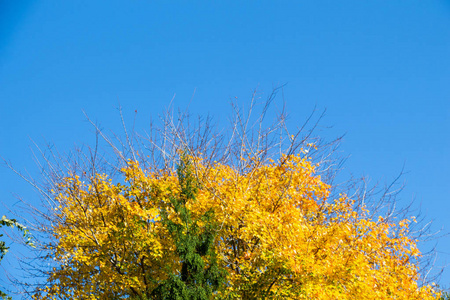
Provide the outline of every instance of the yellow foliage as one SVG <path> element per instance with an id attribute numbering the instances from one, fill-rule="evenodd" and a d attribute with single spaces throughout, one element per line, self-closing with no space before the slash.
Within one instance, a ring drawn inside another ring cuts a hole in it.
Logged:
<path id="1" fill-rule="evenodd" d="M 418 286 L 419 276 L 416 260 L 420 255 L 414 240 L 409 237 L 409 220 L 400 220 L 397 224 L 381 218 L 371 219 L 368 211 L 363 206 L 356 210 L 353 200 L 344 195 L 336 199 L 329 199 L 331 187 L 322 181 L 315 164 L 307 157 L 300 155 L 286 155 L 275 161 L 264 163 L 257 158 L 248 158 L 243 169 L 220 163 L 208 164 L 199 157 L 190 157 L 199 183 L 196 200 L 186 203 L 194 218 L 212 209 L 217 227 L 215 246 L 221 262 L 228 272 L 227 285 L 214 296 L 218 299 L 419 299 L 436 299 L 438 295 L 431 286 Z M 49 249 L 58 264 L 49 274 L 48 287 L 36 293 L 35 299 L 107 299 L 132 297 L 145 299 L 158 284 L 167 277 L 168 271 L 179 270 L 180 264 L 175 254 L 174 245 L 159 217 L 162 209 L 171 211 L 169 198 L 181 192 L 176 171 L 149 170 L 141 168 L 137 162 L 129 161 L 128 166 L 122 169 L 123 183 L 114 182 L 104 174 L 96 174 L 86 183 L 76 176 L 68 176 L 54 192 L 55 201 L 62 207 L 55 209 L 52 229 L 54 240 Z"/>

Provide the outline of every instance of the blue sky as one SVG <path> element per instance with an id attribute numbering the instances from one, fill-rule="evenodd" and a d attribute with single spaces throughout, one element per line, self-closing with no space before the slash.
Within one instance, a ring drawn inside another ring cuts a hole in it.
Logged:
<path id="1" fill-rule="evenodd" d="M 104 128 L 120 131 L 120 119 L 116 108 L 120 102 L 128 119 L 138 109 L 137 124 L 143 129 L 165 109 L 174 97 L 173 105 L 184 108 L 189 105 L 192 114 L 211 114 L 220 123 L 225 122 L 230 111 L 229 101 L 237 96 L 240 103 L 247 104 L 254 89 L 264 98 L 274 87 L 285 84 L 284 97 L 292 126 L 300 125 L 315 107 L 326 112 L 318 133 L 329 139 L 346 134 L 340 151 L 349 156 L 343 173 L 370 177 L 372 182 L 389 183 L 404 168 L 407 173 L 402 177 L 406 184 L 399 203 L 405 205 L 414 199 L 435 229 L 450 233 L 450 160 L 450 1 L 399 1 L 172 1 L 15 1 L 1 0 L 0 6 L 0 155 L 21 169 L 37 175 L 30 148 L 32 138 L 41 145 L 50 140 L 64 152 L 77 144 L 94 142 L 94 132 L 84 118 L 83 110 Z M 13 192 L 33 201 L 36 197 L 25 184 L 5 168 L 0 168 L 0 194 L 5 205 L 13 208 L 16 202 Z M 450 264 L 450 238 L 446 236 L 438 240 L 421 245 L 423 250 L 437 244 L 438 257 L 436 266 Z M 450 286 L 450 271 L 445 271 L 441 281 L 442 286 Z"/>

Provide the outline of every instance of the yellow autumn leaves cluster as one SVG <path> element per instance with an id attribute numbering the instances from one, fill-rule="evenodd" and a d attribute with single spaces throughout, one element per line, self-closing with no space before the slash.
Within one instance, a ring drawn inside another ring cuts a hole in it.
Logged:
<path id="1" fill-rule="evenodd" d="M 201 155 L 189 156 L 198 185 L 197 197 L 186 204 L 193 218 L 198 219 L 208 211 L 213 212 L 216 232 L 214 246 L 220 262 L 227 274 L 226 283 L 214 295 L 215 299 L 412 299 L 422 300 L 438 298 L 432 286 L 418 284 L 420 280 L 417 259 L 420 255 L 415 242 L 409 235 L 409 220 L 392 221 L 381 217 L 373 218 L 365 207 L 354 205 L 354 201 L 345 195 L 331 199 L 332 188 L 321 179 L 318 168 L 304 152 L 297 155 L 282 155 L 277 160 L 264 161 L 257 157 L 250 157 L 232 165 L 207 161 Z M 67 176 L 53 192 L 56 205 L 51 228 L 53 240 L 48 249 L 55 260 L 54 268 L 50 271 L 46 286 L 36 291 L 35 299 L 145 299 L 171 272 L 179 270 L 181 263 L 175 252 L 175 245 L 161 219 L 162 210 L 169 211 L 169 217 L 176 221 L 176 214 L 171 214 L 170 199 L 181 192 L 176 170 L 143 168 L 138 162 L 130 160 L 119 176 L 113 179 L 104 174 L 96 174 L 83 181 L 77 176 Z M 245 167 L 238 168 L 240 162 Z"/>

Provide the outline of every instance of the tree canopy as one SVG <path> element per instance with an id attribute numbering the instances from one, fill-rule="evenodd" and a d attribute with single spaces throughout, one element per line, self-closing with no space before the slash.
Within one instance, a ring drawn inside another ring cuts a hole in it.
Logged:
<path id="1" fill-rule="evenodd" d="M 120 299 L 132 296 L 138 299 L 294 299 L 434 299 L 435 295 L 431 286 L 418 286 L 419 272 L 415 260 L 420 254 L 413 239 L 407 236 L 409 223 L 415 221 L 406 219 L 393 223 L 382 218 L 372 219 L 364 206 L 358 211 L 353 208 L 354 201 L 343 195 L 335 199 L 329 199 L 330 188 L 316 173 L 316 167 L 305 154 L 282 157 L 265 165 L 257 157 L 246 161 L 245 173 L 240 173 L 232 167 L 218 163 L 207 167 L 201 157 L 187 157 L 195 169 L 187 178 L 179 168 L 178 173 L 145 169 L 133 160 L 123 169 L 124 183 L 115 183 L 105 174 L 97 174 L 84 183 L 76 175 L 67 177 L 54 192 L 58 206 L 55 212 L 51 250 L 60 264 L 49 273 L 48 286 L 39 293 L 37 299 Z M 156 295 L 161 288 L 165 290 L 162 297 Z"/>
<path id="2" fill-rule="evenodd" d="M 117 146 L 97 126 L 98 134 L 111 148 L 117 161 L 105 159 L 99 162 L 96 149 L 88 155 L 78 157 L 79 161 L 61 164 L 65 169 L 49 162 L 46 189 L 41 188 L 47 208 L 40 230 L 48 235 L 49 240 L 42 243 L 41 248 L 51 268 L 42 271 L 46 282 L 30 291 L 34 299 L 305 299 L 437 299 L 441 296 L 436 287 L 423 282 L 419 266 L 421 254 L 411 228 L 415 221 L 413 217 L 395 217 L 391 210 L 378 209 L 383 198 L 371 206 L 368 195 L 351 194 L 332 184 L 337 164 L 329 157 L 334 145 L 324 144 L 302 128 L 293 134 L 286 127 L 284 113 L 272 125 L 264 126 L 269 101 L 253 124 L 236 109 L 232 129 L 227 136 L 213 133 L 208 122 L 192 126 L 180 117 L 177 122 L 167 113 L 163 128 L 144 139 L 126 134 L 126 140 Z"/>

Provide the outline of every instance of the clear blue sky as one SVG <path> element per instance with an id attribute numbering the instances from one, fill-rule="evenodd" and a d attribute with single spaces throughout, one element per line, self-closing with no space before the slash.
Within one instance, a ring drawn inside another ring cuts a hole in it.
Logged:
<path id="1" fill-rule="evenodd" d="M 321 1 L 151 1 L 147 0 L 119 1 L 51 1 L 0 1 L 0 155 L 14 163 L 17 168 L 36 172 L 30 149 L 32 138 L 42 145 L 45 140 L 52 141 L 64 152 L 77 143 L 93 143 L 93 131 L 84 118 L 82 109 L 107 129 L 120 130 L 120 120 L 116 109 L 119 100 L 128 116 L 138 109 L 138 125 L 144 127 L 152 117 L 156 118 L 175 95 L 174 106 L 186 107 L 196 91 L 189 109 L 194 114 L 211 114 L 220 122 L 226 119 L 230 99 L 237 97 L 243 103 L 249 100 L 253 89 L 258 88 L 264 97 L 273 87 L 285 83 L 284 96 L 292 125 L 301 124 L 316 104 L 319 110 L 328 109 L 321 125 L 334 127 L 321 131 L 329 139 L 346 133 L 341 150 L 350 156 L 343 171 L 356 176 L 367 175 L 375 182 L 388 183 L 405 167 L 407 173 L 403 178 L 407 185 L 400 198 L 402 206 L 414 199 L 428 219 L 434 221 L 433 229 L 450 233 L 450 1 L 405 0 L 401 1 Z M 0 167 L 0 193 L 3 203 L 13 208 L 16 201 L 12 192 L 33 200 L 36 196 L 7 169 Z M 450 236 L 439 239 L 437 266 L 450 265 Z M 450 286 L 450 271 L 445 271 L 441 283 Z M 423 250 L 435 245 L 433 241 L 423 245 Z"/>

